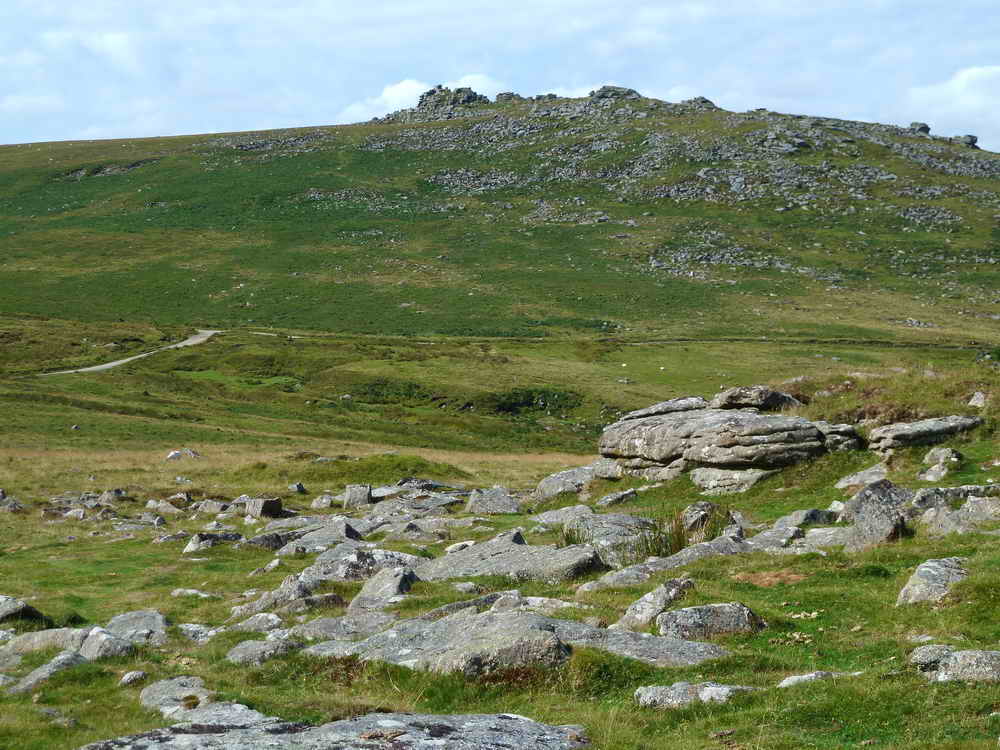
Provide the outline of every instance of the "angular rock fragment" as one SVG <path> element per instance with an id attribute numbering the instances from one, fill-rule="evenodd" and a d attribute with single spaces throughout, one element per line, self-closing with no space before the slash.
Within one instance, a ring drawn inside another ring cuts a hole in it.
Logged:
<path id="1" fill-rule="evenodd" d="M 774 411 L 802 406 L 801 402 L 789 394 L 774 390 L 765 385 L 755 385 L 730 388 L 716 395 L 709 404 L 709 408 L 716 409 L 741 409 L 752 408 L 764 411 Z"/>
<path id="2" fill-rule="evenodd" d="M 520 512 L 520 505 L 517 499 L 513 497 L 506 488 L 496 486 L 489 489 L 475 490 L 471 493 L 465 509 L 466 513 L 487 515 L 502 514 L 515 514 Z"/>
<path id="3" fill-rule="evenodd" d="M 858 472 L 841 478 L 834 486 L 838 489 L 861 488 L 880 481 L 886 479 L 888 472 L 888 466 L 883 461 Z"/>
<path id="4" fill-rule="evenodd" d="M 1000 651 L 972 650 L 965 651 L 955 651 L 941 658 L 937 671 L 932 675 L 932 680 L 938 682 L 958 681 L 977 682 L 1000 682 Z"/>
<path id="5" fill-rule="evenodd" d="M 681 708 L 697 702 L 726 702 L 735 695 L 752 691 L 756 689 L 748 686 L 726 685 L 714 682 L 705 682 L 694 684 L 686 682 L 678 682 L 668 686 L 648 686 L 637 688 L 634 697 L 639 706 L 661 708 Z"/>
<path id="6" fill-rule="evenodd" d="M 169 717 L 177 711 L 206 705 L 212 701 L 214 692 L 205 689 L 204 682 L 201 678 L 193 676 L 181 676 L 170 679 L 162 680 L 152 683 L 141 691 L 139 697 L 140 704 L 146 708 L 157 710 L 165 717 Z"/>
<path id="7" fill-rule="evenodd" d="M 683 597 L 686 592 L 694 588 L 694 583 L 689 579 L 670 579 L 646 594 L 629 606 L 621 618 L 609 627 L 611 629 L 638 630 L 647 626 L 672 603 Z"/>
<path id="8" fill-rule="evenodd" d="M 348 608 L 349 613 L 361 610 L 374 610 L 383 609 L 402 600 L 403 597 L 419 579 L 409 567 L 395 567 L 381 570 L 369 579 L 351 602 Z"/>
<path id="9" fill-rule="evenodd" d="M 742 531 L 738 536 L 727 532 L 712 540 L 691 545 L 668 557 L 651 557 L 641 563 L 607 573 L 599 578 L 581 585 L 577 590 L 578 595 L 607 588 L 629 586 L 643 583 L 657 573 L 678 568 L 700 559 L 721 555 L 729 555 L 745 553 L 754 549 L 742 537 Z"/>
<path id="10" fill-rule="evenodd" d="M 970 430 L 982 424 L 983 420 L 979 417 L 950 416 L 907 423 L 896 423 L 873 429 L 869 436 L 869 446 L 875 453 L 886 454 L 895 449 L 911 445 L 929 444 L 943 441 L 953 435 Z"/>
<path id="11" fill-rule="evenodd" d="M 226 654 L 226 660 L 234 664 L 246 666 L 258 666 L 278 656 L 285 654 L 302 647 L 302 644 L 286 640 L 274 640 L 270 641 L 248 640 L 238 644 Z"/>
<path id="12" fill-rule="evenodd" d="M 699 467 L 690 472 L 691 481 L 697 486 L 704 490 L 703 494 L 710 495 L 717 495 L 741 493 L 746 491 L 762 480 L 778 472 L 772 470 L 750 469 L 735 470 L 704 467 Z"/>
<path id="13" fill-rule="evenodd" d="M 648 519 L 621 513 L 583 515 L 564 524 L 564 533 L 575 541 L 588 544 L 596 548 L 602 562 L 609 567 L 621 567 L 631 561 L 643 547 L 643 540 L 658 532 L 656 524 Z"/>
<path id="14" fill-rule="evenodd" d="M 538 500 L 543 501 L 563 493 L 578 493 L 596 477 L 592 466 L 584 466 L 558 472 L 541 480 L 534 491 L 534 495 Z"/>
<path id="15" fill-rule="evenodd" d="M 502 575 L 518 580 L 539 580 L 553 582 L 567 580 L 604 567 L 595 548 L 588 545 L 576 545 L 560 548 L 550 545 L 527 545 L 521 533 L 515 530 L 457 552 L 420 564 L 414 571 L 420 580 L 431 581 L 487 575 Z"/>
<path id="16" fill-rule="evenodd" d="M 794 675 L 785 678 L 778 683 L 777 687 L 782 688 L 790 687 L 810 682 L 833 679 L 845 676 L 856 676 L 861 674 L 860 672 L 850 673 L 844 673 L 825 671 L 820 670 L 804 674 Z"/>
<path id="17" fill-rule="evenodd" d="M 4 595 L 0 595 L 0 623 L 21 620 L 48 623 L 52 621 L 32 606 L 17 598 Z"/>
<path id="18" fill-rule="evenodd" d="M 898 596 L 896 606 L 921 602 L 935 602 L 943 600 L 955 584 L 965 579 L 968 574 L 964 566 L 966 558 L 953 557 L 949 558 L 927 560 L 919 565 Z"/>
<path id="19" fill-rule="evenodd" d="M 661 613 L 656 619 L 656 626 L 661 635 L 687 639 L 710 638 L 719 635 L 738 633 L 754 633 L 765 628 L 766 623 L 746 606 L 738 602 L 733 602 L 690 607 Z"/>
<path id="20" fill-rule="evenodd" d="M 76 666 L 87 663 L 87 658 L 75 651 L 67 650 L 62 652 L 47 663 L 37 668 L 6 690 L 10 694 L 17 694 L 29 692 L 58 673 Z"/>
<path id="21" fill-rule="evenodd" d="M 116 616 L 109 621 L 106 627 L 108 631 L 137 645 L 143 645 L 147 644 L 157 646 L 165 644 L 167 639 L 166 630 L 169 624 L 166 618 L 159 612 L 155 610 L 140 610 L 121 614 Z"/>

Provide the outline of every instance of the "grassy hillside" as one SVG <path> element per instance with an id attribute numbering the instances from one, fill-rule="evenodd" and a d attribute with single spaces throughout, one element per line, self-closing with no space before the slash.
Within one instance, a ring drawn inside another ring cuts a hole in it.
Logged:
<path id="1" fill-rule="evenodd" d="M 272 556 L 260 549 L 220 546 L 194 561 L 179 557 L 181 542 L 149 544 L 160 529 L 122 535 L 92 521 L 50 520 L 40 513 L 58 493 L 124 488 L 130 516 L 182 489 L 196 499 L 276 494 L 300 512 L 318 492 L 418 475 L 480 488 L 496 483 L 524 491 L 553 471 L 590 461 L 601 429 L 624 412 L 669 398 L 764 381 L 798 396 L 802 415 L 861 427 L 948 414 L 979 414 L 985 424 L 951 443 L 965 454 L 945 483 L 1000 482 L 1000 157 L 954 140 L 891 126 L 766 112 L 730 113 L 699 99 L 673 105 L 620 92 L 580 99 L 542 98 L 463 103 L 446 92 L 379 121 L 351 126 L 119 141 L 0 145 L 0 484 L 27 512 L 0 516 L 0 593 L 28 598 L 59 625 L 100 624 L 124 610 L 157 606 L 174 622 L 220 623 L 245 588 L 271 589 L 312 561 L 293 556 L 259 579 L 245 576 Z M 171 629 L 168 645 L 67 671 L 30 696 L 0 696 L 0 747 L 63 748 L 164 724 L 115 683 L 126 670 L 202 675 L 220 695 L 288 719 L 321 722 L 370 711 L 514 712 L 552 723 L 582 723 L 601 748 L 994 747 L 1000 689 L 931 684 L 904 662 L 918 633 L 963 648 L 996 648 L 997 556 L 993 535 L 935 538 L 921 534 L 862 554 L 750 555 L 701 561 L 684 569 L 699 586 L 687 604 L 741 600 L 771 624 L 759 635 L 722 637 L 735 656 L 703 667 L 665 670 L 584 648 L 554 670 L 525 669 L 474 681 L 352 661 L 315 662 L 292 654 L 255 669 L 235 668 L 222 658 L 238 637 L 228 633 L 199 648 Z M 833 482 L 875 461 L 868 452 L 828 455 L 765 480 L 730 503 L 755 524 L 846 498 Z M 735 682 L 763 689 L 733 704 L 660 712 L 637 708 L 630 697 L 638 685 L 682 680 Z M 973 575 L 942 605 L 895 610 L 891 602 L 917 563 L 951 554 L 969 556 Z M 701 495 L 684 477 L 614 509 L 667 520 Z M 649 585 L 592 593 L 571 616 L 614 621 Z M 169 350 L 104 372 L 43 375 L 115 360 L 177 343 L 199 327 L 222 330 L 200 346 Z M 527 513 L 579 502 L 567 495 L 455 534 L 482 541 L 514 525 L 535 529 Z M 409 617 L 462 597 L 449 584 L 420 582 L 399 609 Z M 779 678 L 816 669 L 866 672 L 858 678 L 773 690 Z M 922 449 L 907 449 L 892 459 L 891 480 L 916 489 Z M 459 536 L 425 544 L 380 540 L 388 548 L 437 556 Z M 573 598 L 570 587 L 528 582 L 524 594 Z M 201 530 L 208 518 L 170 517 L 167 532 Z M 220 593 L 207 600 L 169 597 L 176 586 Z M 168 449 L 199 451 L 201 460 L 164 462 Z M 590 499 L 639 481 L 597 482 Z M 565 543 L 554 531 L 532 531 L 530 543 Z M 483 579 L 483 591 L 510 589 L 510 580 Z M 29 654 L 16 677 L 53 655 Z M 967 405 L 977 390 L 991 395 L 984 408 Z M 308 486 L 309 498 L 288 491 L 294 481 Z M 361 584 L 333 587 L 349 599 Z"/>

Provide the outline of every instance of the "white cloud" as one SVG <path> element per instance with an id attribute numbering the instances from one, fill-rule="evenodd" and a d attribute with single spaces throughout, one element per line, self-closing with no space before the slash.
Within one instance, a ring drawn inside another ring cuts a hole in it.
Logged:
<path id="1" fill-rule="evenodd" d="M 412 107 L 416 105 L 421 94 L 431 88 L 429 84 L 411 79 L 406 79 L 396 83 L 385 86 L 380 95 L 355 102 L 347 106 L 336 116 L 335 121 L 339 123 L 359 122 L 368 120 L 374 117 L 382 116 L 392 111 Z"/>
<path id="2" fill-rule="evenodd" d="M 29 115 L 50 114 L 63 111 L 67 108 L 61 97 L 50 94 L 8 94 L 0 98 L 0 112 L 12 115 Z"/>
<path id="3" fill-rule="evenodd" d="M 407 79 L 385 86 L 380 95 L 352 103 L 343 109 L 335 118 L 336 123 L 353 123 L 366 121 L 374 117 L 379 117 L 394 111 L 414 107 L 418 103 L 420 95 L 432 88 L 432 84 L 412 79 Z M 464 75 L 441 85 L 451 88 L 469 87 L 478 93 L 491 97 L 505 90 L 505 85 L 485 74 L 475 73 Z"/>
<path id="4" fill-rule="evenodd" d="M 907 96 L 908 109 L 913 119 L 929 122 L 934 132 L 944 135 L 963 134 L 972 130 L 983 141 L 988 141 L 994 149 L 1000 146 L 1000 123 L 997 116 L 998 101 L 997 94 L 1000 90 L 1000 65 L 966 67 L 958 71 L 945 81 L 927 86 L 910 87 Z M 972 129 L 978 122 L 979 133 Z"/>

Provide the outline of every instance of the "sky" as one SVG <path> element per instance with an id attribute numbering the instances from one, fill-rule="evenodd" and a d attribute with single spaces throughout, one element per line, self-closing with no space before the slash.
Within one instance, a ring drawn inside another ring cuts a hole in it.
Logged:
<path id="1" fill-rule="evenodd" d="M 361 121 L 415 104 L 420 93 L 436 84 L 467 85 L 490 97 L 501 91 L 581 96 L 604 84 L 624 85 L 669 102 L 701 95 L 734 112 L 763 107 L 776 111 L 901 124 L 922 120 L 938 135 L 976 134 L 984 148 L 1000 151 L 1000 19 L 995 0 L 722 0 L 649 2 L 638 0 L 376 0 L 366 3 L 341 0 L 87 0 L 1 0 L 0 5 L 0 143 L 139 137 L 324 125 Z"/>

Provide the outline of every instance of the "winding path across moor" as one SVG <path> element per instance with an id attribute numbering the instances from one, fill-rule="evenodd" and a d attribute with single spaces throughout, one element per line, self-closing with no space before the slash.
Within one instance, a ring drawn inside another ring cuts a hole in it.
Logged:
<path id="1" fill-rule="evenodd" d="M 106 371 L 116 367 L 163 351 L 197 345 L 203 343 L 222 331 L 218 330 L 198 330 L 197 333 L 177 343 L 144 353 L 98 365 L 75 369 L 44 373 L 42 375 L 52 375 Z"/>

